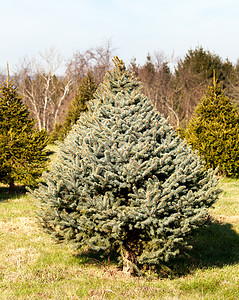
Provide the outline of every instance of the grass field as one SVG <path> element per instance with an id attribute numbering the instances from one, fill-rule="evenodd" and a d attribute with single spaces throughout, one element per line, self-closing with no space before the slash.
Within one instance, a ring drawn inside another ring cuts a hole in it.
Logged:
<path id="1" fill-rule="evenodd" d="M 186 257 L 179 259 L 172 264 L 171 271 L 164 270 L 168 276 L 160 277 L 153 273 L 148 273 L 146 277 L 126 277 L 113 263 L 101 261 L 76 253 L 69 245 L 55 243 L 35 225 L 34 200 L 27 195 L 7 193 L 6 187 L 0 185 L 0 299 L 120 299 L 221 299 L 234 300 L 239 299 L 239 180 L 229 179 L 221 179 L 220 182 L 223 192 L 211 213 L 213 221 L 206 229 L 202 229 L 193 240 L 194 250 Z"/>

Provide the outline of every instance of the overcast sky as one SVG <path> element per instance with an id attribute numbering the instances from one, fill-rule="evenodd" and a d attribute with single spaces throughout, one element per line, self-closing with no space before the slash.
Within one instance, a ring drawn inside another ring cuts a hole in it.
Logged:
<path id="1" fill-rule="evenodd" d="M 156 51 L 161 51 L 170 56 L 174 53 L 174 57 L 183 57 L 189 49 L 199 46 L 235 63 L 239 57 L 239 0 L 233 0 L 35 0 L 0 0 L 0 69 L 5 68 L 7 60 L 12 70 L 24 56 L 36 57 L 38 53 L 54 47 L 67 59 L 71 57 L 75 51 L 83 51 L 91 47 L 101 45 L 110 39 L 117 55 L 128 63 L 134 56 L 139 63 L 143 63 L 148 53 L 152 53 Z"/>

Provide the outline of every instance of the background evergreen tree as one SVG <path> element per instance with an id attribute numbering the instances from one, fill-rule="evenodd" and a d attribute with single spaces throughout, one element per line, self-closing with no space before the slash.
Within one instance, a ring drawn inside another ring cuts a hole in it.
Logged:
<path id="1" fill-rule="evenodd" d="M 215 70 L 217 76 L 223 87 L 228 86 L 232 79 L 235 72 L 233 65 L 228 60 L 224 61 L 217 55 L 205 50 L 201 47 L 198 47 L 193 50 L 189 50 L 183 59 L 180 59 L 175 69 L 175 73 L 174 88 L 175 92 L 174 101 L 174 106 L 180 118 L 180 126 L 186 128 L 195 110 L 201 99 L 207 90 L 207 88 L 213 77 L 213 70 Z"/>
<path id="2" fill-rule="evenodd" d="M 220 84 L 216 82 L 215 77 L 213 78 L 213 86 L 209 86 L 207 92 L 202 99 L 195 111 L 195 113 L 188 126 L 185 135 L 186 139 L 193 149 L 197 149 L 205 161 L 208 168 L 214 168 L 219 167 L 220 172 L 227 176 L 239 176 L 239 114 L 235 106 L 231 102 L 229 98 L 225 96 Z"/>
<path id="3" fill-rule="evenodd" d="M 176 79 L 179 80 L 180 77 L 185 75 L 185 72 L 190 72 L 192 75 L 197 74 L 199 75 L 198 79 L 202 82 L 201 83 L 205 82 L 209 83 L 208 81 L 212 79 L 214 72 L 216 72 L 219 82 L 222 82 L 223 85 L 227 85 L 233 74 L 234 70 L 232 63 L 228 60 L 224 61 L 216 54 L 212 53 L 209 51 L 205 50 L 201 47 L 196 47 L 195 49 L 191 49 L 188 51 L 183 59 L 179 60 L 175 70 Z"/>
<path id="4" fill-rule="evenodd" d="M 126 68 L 123 62 L 116 57 L 114 61 L 116 69 L 107 72 L 104 83 L 99 86 L 94 100 L 90 101 L 89 112 L 81 115 L 76 125 L 62 144 L 59 151 L 58 158 L 51 171 L 44 175 L 44 183 L 31 194 L 37 199 L 39 206 L 37 214 L 40 225 L 58 241 L 70 241 L 78 248 L 84 248 L 109 254 L 117 252 L 123 263 L 123 271 L 131 273 L 144 266 L 157 265 L 174 257 L 183 249 L 188 248 L 186 237 L 204 222 L 209 208 L 218 197 L 217 181 L 211 172 L 206 171 L 200 159 L 180 138 L 140 91 L 140 84 Z"/>
<path id="5" fill-rule="evenodd" d="M 36 179 L 40 176 L 45 168 L 47 159 L 47 154 L 44 149 L 47 143 L 47 135 L 45 131 L 34 130 L 33 128 L 35 121 L 29 118 L 29 112 L 22 102 L 17 90 L 12 81 L 9 81 L 9 75 L 7 80 L 1 84 L 0 89 L 0 181 L 9 185 L 12 190 L 16 182 L 29 185 L 34 183 Z"/>
<path id="6" fill-rule="evenodd" d="M 74 124 L 76 123 L 80 116 L 82 112 L 87 111 L 87 102 L 92 99 L 97 87 L 92 74 L 88 71 L 87 76 L 83 79 L 78 92 L 74 99 L 71 103 L 66 116 L 65 120 L 62 125 L 56 124 L 56 125 L 52 134 L 51 135 L 51 140 L 58 140 L 56 139 L 62 140 L 66 137 L 69 132 Z"/>

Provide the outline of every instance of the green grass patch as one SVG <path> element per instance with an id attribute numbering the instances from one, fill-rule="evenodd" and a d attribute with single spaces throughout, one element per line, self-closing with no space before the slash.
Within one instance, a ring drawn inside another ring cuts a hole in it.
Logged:
<path id="1" fill-rule="evenodd" d="M 239 299 L 239 220 L 238 216 L 239 188 L 239 180 L 231 179 L 222 179 L 220 182 L 223 192 L 211 213 L 214 220 L 207 227 L 200 230 L 191 241 L 194 247 L 192 251 L 172 262 L 168 266 L 171 271 L 166 268 L 161 270 L 165 276 L 161 276 L 150 270 L 145 277 L 128 277 L 112 262 L 99 260 L 95 257 L 90 257 L 86 255 L 79 255 L 69 244 L 57 244 L 36 225 L 33 199 L 29 196 L 17 192 L 10 194 L 5 186 L 0 186 L 0 299 L 126 299 L 228 299 L 234 300 Z"/>
<path id="2" fill-rule="evenodd" d="M 239 179 L 237 179 L 223 178 L 220 182 L 221 187 L 223 191 L 219 200 L 215 205 L 215 207 L 211 213 L 217 217 L 221 216 L 222 219 L 228 218 L 233 223 L 234 219 L 236 222 L 234 223 L 239 223 L 238 221 L 239 215 Z"/>

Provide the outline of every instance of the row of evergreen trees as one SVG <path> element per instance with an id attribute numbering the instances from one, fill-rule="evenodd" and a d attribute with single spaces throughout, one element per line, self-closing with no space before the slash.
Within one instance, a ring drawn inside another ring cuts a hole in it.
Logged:
<path id="1" fill-rule="evenodd" d="M 207 168 L 219 169 L 220 173 L 224 175 L 238 177 L 239 173 L 239 149 L 238 145 L 239 127 L 239 115 L 237 109 L 225 94 L 219 82 L 217 84 L 214 73 L 213 85 L 209 87 L 207 92 L 196 109 L 192 118 L 186 129 L 179 129 L 182 137 L 186 139 L 193 149 L 198 151 L 205 161 Z M 34 120 L 29 118 L 29 113 L 26 107 L 22 103 L 22 99 L 12 81 L 7 80 L 1 85 L 0 130 L 1 137 L 0 141 L 1 149 L 1 170 L 0 181 L 8 184 L 13 187 L 15 181 L 25 184 L 29 184 L 34 182 L 35 178 L 39 177 L 46 165 L 46 151 L 43 151 L 47 142 L 47 132 L 34 130 Z M 92 74 L 88 71 L 87 75 L 82 81 L 78 91 L 69 108 L 63 123 L 56 125 L 48 140 L 52 143 L 54 141 L 59 140 L 63 141 L 79 118 L 82 112 L 87 111 L 87 102 L 92 99 L 97 87 Z M 36 165 L 39 160 L 39 166 Z M 28 143 L 28 147 L 24 146 Z M 35 150 L 39 147 L 39 151 Z M 31 168 L 34 164 L 35 168 Z"/>

